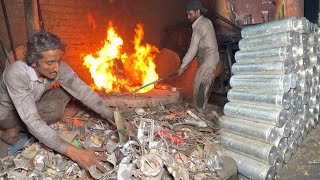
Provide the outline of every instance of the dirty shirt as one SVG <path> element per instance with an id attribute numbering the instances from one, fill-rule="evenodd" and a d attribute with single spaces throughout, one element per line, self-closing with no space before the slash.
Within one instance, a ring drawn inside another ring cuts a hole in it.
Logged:
<path id="1" fill-rule="evenodd" d="M 45 79 L 39 79 L 34 68 L 28 65 L 23 61 L 16 61 L 5 69 L 0 81 L 0 114 L 5 115 L 12 110 L 16 109 L 21 119 L 27 127 L 30 133 L 36 137 L 39 141 L 44 143 L 49 147 L 63 154 L 64 154 L 66 149 L 69 144 L 66 142 L 52 129 L 41 118 L 37 110 L 35 103 L 39 101 L 43 94 L 52 88 L 53 84 L 57 82 L 71 95 L 96 112 L 100 114 L 105 118 L 107 118 L 108 111 L 110 114 L 110 109 L 104 104 L 102 99 L 87 85 L 82 81 L 66 63 L 62 62 L 61 63 L 57 77 L 53 80 Z"/>
<path id="2" fill-rule="evenodd" d="M 197 57 L 201 66 L 204 62 L 208 66 L 216 68 L 215 67 L 219 60 L 219 58 L 210 58 L 213 57 L 217 57 L 218 52 L 218 48 L 215 31 L 212 22 L 207 18 L 201 15 L 201 16 L 194 21 L 192 25 L 193 31 L 190 44 L 188 51 L 184 57 L 181 64 L 180 68 L 185 68 L 197 55 Z"/>

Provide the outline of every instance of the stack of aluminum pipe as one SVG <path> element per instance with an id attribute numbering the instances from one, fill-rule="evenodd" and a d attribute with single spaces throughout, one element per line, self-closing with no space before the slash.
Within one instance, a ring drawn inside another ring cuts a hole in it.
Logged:
<path id="1" fill-rule="evenodd" d="M 274 179 L 275 175 L 280 172 L 283 163 L 288 163 L 292 155 L 296 152 L 298 147 L 306 136 L 319 120 L 319 101 L 320 43 L 320 37 L 317 32 L 319 27 L 304 18 L 298 18 L 293 17 L 267 23 L 244 28 L 241 32 L 243 38 L 239 43 L 239 50 L 235 55 L 236 62 L 232 67 L 233 75 L 230 80 L 231 89 L 228 93 L 228 102 L 224 107 L 224 116 L 220 117 L 221 128 L 220 141 L 223 147 L 223 153 L 232 157 L 236 160 L 239 173 L 252 179 Z"/>

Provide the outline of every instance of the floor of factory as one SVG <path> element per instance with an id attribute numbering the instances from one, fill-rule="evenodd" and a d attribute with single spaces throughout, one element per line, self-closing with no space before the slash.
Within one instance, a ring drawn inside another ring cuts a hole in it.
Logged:
<path id="1" fill-rule="evenodd" d="M 292 180 L 311 179 L 320 179 L 320 159 L 319 155 L 320 149 L 320 140 L 319 136 L 320 132 L 320 124 L 318 124 L 316 128 L 311 131 L 296 152 L 292 157 L 288 164 L 284 164 L 284 165 L 281 171 L 278 175 L 277 179 L 288 179 Z M 208 107 L 212 110 L 218 111 L 219 116 L 222 114 L 222 109 L 223 105 L 227 102 L 226 98 L 218 95 L 219 96 L 212 96 L 211 101 Z M 7 153 L 8 145 L 4 143 L 0 140 L 0 158 L 6 157 Z M 240 179 L 247 179 L 247 178 L 240 176 Z M 2 133 L 0 130 L 0 135 Z"/>

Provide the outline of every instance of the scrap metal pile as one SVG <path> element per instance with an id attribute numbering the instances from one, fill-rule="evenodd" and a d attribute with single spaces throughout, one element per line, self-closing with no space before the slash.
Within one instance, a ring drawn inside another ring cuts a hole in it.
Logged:
<path id="1" fill-rule="evenodd" d="M 104 173 L 100 172 L 96 167 L 90 167 L 88 171 L 83 170 L 75 163 L 66 157 L 51 150 L 39 142 L 31 143 L 13 155 L 0 160 L 0 179 L 115 179 L 122 180 L 135 179 L 202 179 L 208 177 L 215 179 L 215 177 L 223 177 L 223 169 L 225 169 L 221 160 L 216 154 L 215 148 L 217 143 L 217 114 L 213 111 L 206 116 L 197 115 L 189 109 L 183 107 L 178 105 L 174 105 L 168 110 L 163 106 L 153 110 L 149 109 L 138 108 L 129 112 L 120 114 L 118 108 L 115 112 L 115 119 L 117 126 L 106 124 L 106 122 L 92 115 L 86 111 L 80 111 L 75 117 L 68 117 L 50 126 L 61 134 L 62 138 L 79 148 L 102 147 L 107 149 L 99 155 L 108 157 L 108 161 L 102 164 L 108 171 Z M 236 173 L 236 168 L 234 168 L 232 173 Z"/>
<path id="2" fill-rule="evenodd" d="M 288 163 L 292 155 L 296 152 L 298 147 L 306 136 L 319 121 L 319 104 L 320 46 L 320 39 L 318 25 L 312 23 L 305 18 L 298 18 L 292 17 L 276 21 L 244 28 L 241 32 L 243 38 L 239 43 L 240 50 L 235 55 L 236 62 L 232 67 L 232 76 L 230 82 L 232 88 L 228 93 L 228 102 L 224 107 L 224 114 L 221 118 L 221 142 L 224 149 L 223 154 L 231 156 L 236 160 L 239 173 L 252 179 L 274 179 L 276 173 L 280 171 L 283 163 Z"/>

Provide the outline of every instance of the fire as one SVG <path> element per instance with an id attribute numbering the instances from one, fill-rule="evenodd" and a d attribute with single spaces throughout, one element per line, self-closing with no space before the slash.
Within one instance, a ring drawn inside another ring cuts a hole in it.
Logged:
<path id="1" fill-rule="evenodd" d="M 136 25 L 134 39 L 134 48 L 135 52 L 129 55 L 122 51 L 122 47 L 124 43 L 121 37 L 116 32 L 112 22 L 110 22 L 107 32 L 107 36 L 104 42 L 104 46 L 100 50 L 93 54 L 89 54 L 85 56 L 83 64 L 88 68 L 95 83 L 92 88 L 100 90 L 102 89 L 108 92 L 131 92 L 144 85 L 158 79 L 158 75 L 155 70 L 156 67 L 154 63 L 155 53 L 159 52 L 158 48 L 152 45 L 146 44 L 142 44 L 141 42 L 144 36 L 143 26 L 140 24 Z M 147 92 L 154 88 L 153 84 L 139 91 L 139 93 Z"/>

